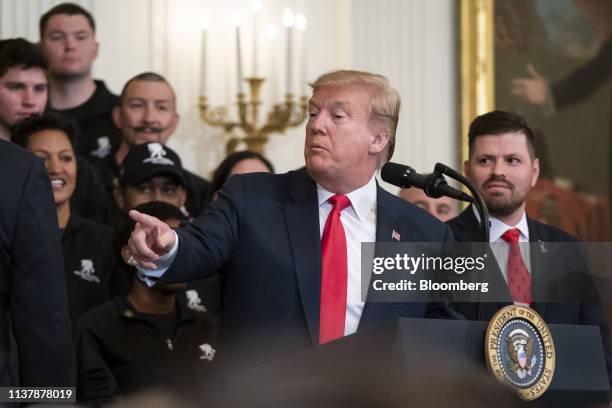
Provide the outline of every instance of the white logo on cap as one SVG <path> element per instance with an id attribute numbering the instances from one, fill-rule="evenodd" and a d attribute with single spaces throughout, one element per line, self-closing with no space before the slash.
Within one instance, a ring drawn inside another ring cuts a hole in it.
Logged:
<path id="1" fill-rule="evenodd" d="M 147 145 L 149 151 L 150 157 L 143 160 L 143 163 L 148 163 L 162 165 L 170 165 L 172 166 L 176 164 L 170 159 L 163 157 L 167 154 L 162 144 L 154 142 L 156 143 L 151 143 Z"/>
<path id="2" fill-rule="evenodd" d="M 92 151 L 91 155 L 99 158 L 102 159 L 108 156 L 111 152 L 111 146 L 109 137 L 105 136 L 97 138 L 97 142 L 98 146 L 97 149 Z"/>
<path id="3" fill-rule="evenodd" d="M 95 275 L 95 269 L 93 265 L 93 261 L 89 259 L 81 259 L 81 270 L 77 271 L 74 271 L 74 274 L 80 277 L 84 280 L 91 282 L 100 283 L 99 277 Z"/>

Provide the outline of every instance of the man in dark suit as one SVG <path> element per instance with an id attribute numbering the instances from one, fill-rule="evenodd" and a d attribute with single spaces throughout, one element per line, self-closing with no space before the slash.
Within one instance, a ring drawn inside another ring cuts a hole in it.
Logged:
<path id="1" fill-rule="evenodd" d="M 469 146 L 469 158 L 464 164 L 464 172 L 482 195 L 491 216 L 490 242 L 497 244 L 492 247 L 499 264 L 499 270 L 507 285 L 509 303 L 463 303 L 455 305 L 456 309 L 469 320 L 488 320 L 502 307 L 511 302 L 529 305 L 540 314 L 547 323 L 595 325 L 599 326 L 606 355 L 609 376 L 612 383 L 612 356 L 608 329 L 601 304 L 597 302 L 531 302 L 532 295 L 552 267 L 555 258 L 542 249 L 546 242 L 577 242 L 576 238 L 558 229 L 538 222 L 528 217 L 525 210 L 525 197 L 536 182 L 539 175 L 539 162 L 535 155 L 533 133 L 522 117 L 511 112 L 493 111 L 478 117 L 471 123 L 468 136 Z M 471 205 L 457 217 L 448 221 L 458 242 L 477 242 L 482 240 L 479 217 Z M 515 276 L 511 266 L 511 238 L 513 230 L 518 242 L 540 242 L 529 249 L 524 245 L 520 250 L 526 269 L 526 287 L 521 291 L 520 277 Z M 573 258 L 569 254 L 564 254 L 574 261 L 581 261 L 580 255 Z M 568 269 L 566 265 L 560 265 L 557 261 L 556 267 Z"/>
<path id="2" fill-rule="evenodd" d="M 62 249 L 50 182 L 42 161 L 12 143 L 0 139 L 0 184 L 4 190 L 0 202 L 0 298 L 2 322 L 0 326 L 0 385 L 7 386 L 18 384 L 22 386 L 68 386 L 72 361 L 73 350 L 63 273 Z M 8 317 L 10 317 L 18 349 L 19 363 L 19 379 L 12 378 L 8 368 L 9 342 L 9 330 Z"/>
<path id="3" fill-rule="evenodd" d="M 450 229 L 427 213 L 386 192 L 376 184 L 375 171 L 392 156 L 400 102 L 399 96 L 383 76 L 357 71 L 336 71 L 322 76 L 313 83 L 313 94 L 309 106 L 310 117 L 306 129 L 305 151 L 306 169 L 279 175 L 253 174 L 235 176 L 229 179 L 212 208 L 194 221 L 193 225 L 173 231 L 156 219 L 133 211 L 129 214 L 138 222 L 130 242 L 130 249 L 141 273 L 160 283 L 194 280 L 213 273 L 220 267 L 225 289 L 218 357 L 225 362 L 262 363 L 272 358 L 324 343 L 396 317 L 449 317 L 442 304 L 364 302 L 361 297 L 361 242 L 402 240 L 443 242 L 452 240 Z"/>

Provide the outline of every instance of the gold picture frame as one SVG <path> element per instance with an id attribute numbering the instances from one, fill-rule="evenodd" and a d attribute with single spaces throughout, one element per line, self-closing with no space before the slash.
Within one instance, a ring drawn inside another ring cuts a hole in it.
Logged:
<path id="1" fill-rule="evenodd" d="M 523 116 L 536 134 L 535 146 L 541 169 L 540 180 L 527 198 L 527 210 L 532 217 L 556 226 L 586 241 L 608 240 L 612 234 L 612 215 L 610 208 L 612 193 L 612 93 L 611 81 L 612 3 L 598 2 L 597 6 L 552 0 L 459 0 L 461 117 L 460 160 L 465 161 L 468 157 L 467 135 L 470 122 L 477 116 L 495 109 L 513 111 Z M 546 99 L 532 99 L 534 94 L 525 94 L 525 83 L 543 79 L 548 86 Z"/>
<path id="2" fill-rule="evenodd" d="M 494 56 L 494 0 L 460 0 L 460 71 L 461 101 L 461 131 L 460 158 L 462 164 L 468 157 L 468 145 L 467 136 L 469 125 L 474 118 L 493 109 L 495 105 L 494 84 L 495 63 Z"/>

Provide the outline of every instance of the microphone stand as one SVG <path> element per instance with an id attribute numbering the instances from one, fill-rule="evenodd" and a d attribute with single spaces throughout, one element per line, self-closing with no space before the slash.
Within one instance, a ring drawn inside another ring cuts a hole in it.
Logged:
<path id="1" fill-rule="evenodd" d="M 490 218 L 486 204 L 480 193 L 468 179 L 455 170 L 441 163 L 436 163 L 433 174 L 438 174 L 443 179 L 442 173 L 466 186 L 472 195 L 472 201 L 476 206 L 476 208 L 480 216 L 482 233 L 484 242 L 489 243 L 490 237 Z"/>

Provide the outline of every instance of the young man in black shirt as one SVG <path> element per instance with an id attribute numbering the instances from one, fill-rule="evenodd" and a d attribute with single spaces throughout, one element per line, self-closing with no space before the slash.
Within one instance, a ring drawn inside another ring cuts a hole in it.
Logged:
<path id="1" fill-rule="evenodd" d="M 215 354 L 218 319 L 210 314 L 187 306 L 177 295 L 184 290 L 185 284 L 177 284 L 161 287 L 151 288 L 139 279 L 133 266 L 129 266 L 130 258 L 127 242 L 134 227 L 133 221 L 127 219 L 125 224 L 118 229 L 116 247 L 134 284 L 127 296 L 121 295 L 87 313 L 82 320 L 86 338 L 94 345 L 112 372 L 122 394 L 151 389 L 169 388 L 190 395 L 194 395 L 204 379 Z M 151 202 L 136 207 L 140 211 L 158 217 L 172 227 L 177 227 L 183 217 L 179 209 L 167 203 Z"/>
<path id="2" fill-rule="evenodd" d="M 0 139 L 10 140 L 10 127 L 33 114 L 39 114 L 44 111 L 47 101 L 47 83 L 46 72 L 48 65 L 46 60 L 37 46 L 22 38 L 0 40 Z M 77 155 L 77 186 L 71 200 L 72 210 L 86 218 L 102 222 L 108 218 L 107 200 L 101 180 L 91 165 L 81 157 Z"/>
<path id="3" fill-rule="evenodd" d="M 118 97 L 110 92 L 102 81 L 92 79 L 92 65 L 98 54 L 99 45 L 95 37 L 95 22 L 91 14 L 80 6 L 70 3 L 61 3 L 48 11 L 40 18 L 40 42 L 42 50 L 49 61 L 49 104 L 48 109 L 74 121 L 77 125 L 81 133 L 75 144 L 77 152 L 88 160 L 103 159 L 116 150 L 121 134 L 114 124 L 112 118 L 112 109 L 118 102 Z"/>

